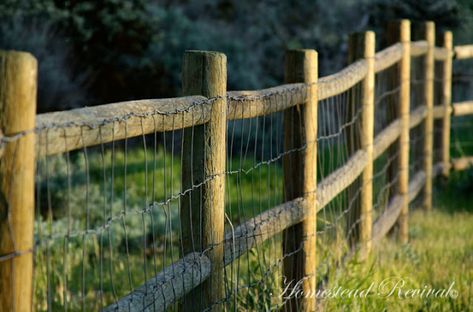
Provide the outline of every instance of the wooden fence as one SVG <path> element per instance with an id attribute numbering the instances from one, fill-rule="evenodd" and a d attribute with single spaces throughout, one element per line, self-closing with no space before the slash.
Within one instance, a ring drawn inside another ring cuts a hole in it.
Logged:
<path id="1" fill-rule="evenodd" d="M 316 236 L 317 213 L 359 178 L 361 182 L 360 205 L 356 218 L 358 233 L 354 249 L 363 257 L 398 223 L 400 242 L 408 242 L 408 205 L 423 191 L 423 207 L 429 211 L 432 206 L 432 180 L 438 175 L 448 176 L 450 170 L 463 170 L 473 164 L 473 157 L 450 159 L 450 117 L 473 115 L 473 101 L 451 103 L 452 61 L 473 58 L 473 46 L 452 46 L 452 32 L 443 33 L 443 46 L 435 46 L 435 25 L 431 21 L 422 25 L 423 40 L 411 41 L 411 26 L 408 20 L 390 23 L 387 31 L 392 45 L 380 51 L 375 52 L 375 35 L 371 31 L 350 36 L 350 65 L 335 74 L 318 78 L 317 52 L 313 50 L 294 50 L 286 52 L 286 83 L 276 87 L 253 91 L 226 91 L 226 56 L 218 52 L 189 51 L 183 56 L 183 98 L 131 101 L 35 115 L 37 62 L 28 52 L 0 52 L 0 128 L 2 132 L 0 149 L 1 165 L 0 280 L 0 306 L 16 311 L 31 311 L 33 282 L 35 157 L 39 158 L 145 134 L 184 129 L 184 137 L 193 136 L 206 148 L 197 149 L 185 145 L 182 163 L 182 190 L 193 189 L 197 183 L 203 186 L 199 201 L 190 201 L 191 192 L 182 196 L 181 216 L 183 249 L 181 258 L 129 294 L 106 307 L 104 311 L 164 310 L 183 297 L 199 297 L 205 307 L 213 306 L 224 297 L 223 272 L 225 267 L 250 250 L 278 233 L 284 232 L 285 238 L 301 243 L 303 252 L 284 263 L 284 274 L 288 279 L 303 280 L 303 291 L 308 292 L 316 290 Z M 299 153 L 292 154 L 283 161 L 285 193 L 285 202 L 225 231 L 224 225 L 225 155 L 227 120 L 238 120 L 267 115 L 276 112 L 285 112 L 285 148 L 289 150 L 297 145 L 305 146 Z M 357 149 L 345 164 L 320 181 L 316 181 L 318 102 L 344 92 L 357 84 L 361 86 L 361 140 Z M 373 162 L 397 142 L 399 152 L 397 190 L 382 215 L 373 218 Z M 399 87 L 397 117 L 374 136 L 375 96 L 375 74 L 392 66 L 397 68 L 396 82 Z M 423 103 L 414 109 L 410 109 L 411 61 L 413 57 L 422 58 L 425 77 L 423 84 Z M 424 128 L 422 169 L 409 176 L 409 132 L 416 127 Z M 433 105 L 435 62 L 442 62 L 442 105 Z M 441 161 L 433 163 L 434 120 L 441 120 Z M 290 300 L 284 304 L 312 312 L 317 305 L 314 297 Z M 196 234 L 199 230 L 202 249 L 196 252 L 189 242 Z M 303 123 L 303 133 L 290 130 L 298 123 Z M 300 121 L 290 116 L 294 111 L 300 112 Z M 197 211 L 203 212 L 201 217 L 187 217 Z M 285 253 L 294 250 L 295 246 L 285 246 Z M 196 308 L 182 306 L 184 310 Z"/>

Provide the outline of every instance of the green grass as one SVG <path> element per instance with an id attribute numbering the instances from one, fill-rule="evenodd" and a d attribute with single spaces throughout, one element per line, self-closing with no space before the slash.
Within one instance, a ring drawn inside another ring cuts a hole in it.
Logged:
<path id="1" fill-rule="evenodd" d="M 330 276 L 327 288 L 341 286 L 348 289 L 369 287 L 371 283 L 375 283 L 374 291 L 366 298 L 343 298 L 327 299 L 322 302 L 327 311 L 472 311 L 473 309 L 473 193 L 464 191 L 473 186 L 470 172 L 466 172 L 454 174 L 448 183 L 438 181 L 435 191 L 435 208 L 430 214 L 418 209 L 411 213 L 409 223 L 410 242 L 406 245 L 399 244 L 391 237 L 386 237 L 374 250 L 373 254 L 365 263 L 359 262 L 355 259 L 347 263 L 345 267 L 337 271 Z M 376 291 L 378 284 L 389 278 L 396 281 L 405 280 L 404 289 L 422 289 L 425 285 L 437 289 L 448 289 L 453 282 L 453 287 L 458 293 L 457 298 L 407 298 L 401 299 L 397 296 L 377 296 Z"/>
<path id="2" fill-rule="evenodd" d="M 65 304 L 72 311 L 83 310 L 97 310 L 103 305 L 107 305 L 122 297 L 179 258 L 179 205 L 181 172 L 179 155 L 172 155 L 159 150 L 155 155 L 152 151 L 137 148 L 128 150 L 127 159 L 121 151 L 112 154 L 108 149 L 104 154 L 91 150 L 86 156 L 82 153 L 73 154 L 68 162 L 64 157 L 52 157 L 39 163 L 37 203 L 38 207 L 35 236 L 37 243 L 35 258 L 35 305 L 38 310 L 45 310 L 48 305 L 54 309 L 62 309 Z M 282 169 L 279 163 L 256 165 L 258 161 L 251 159 L 232 159 L 226 181 L 226 213 L 234 226 L 282 202 Z M 232 225 L 226 221 L 226 229 Z"/>
<path id="3" fill-rule="evenodd" d="M 38 202 L 40 211 L 36 223 L 35 308 L 44 311 L 49 303 L 53 310 L 61 310 L 66 303 L 69 311 L 96 310 L 123 296 L 179 257 L 179 202 L 177 198 L 147 210 L 152 201 L 161 202 L 173 194 L 178 196 L 180 191 L 180 157 L 166 154 L 160 149 L 156 155 L 150 150 L 130 149 L 127 154 L 127 175 L 123 153 L 89 153 L 87 161 L 81 153 L 71 156 L 68 179 L 66 159 L 58 157 L 39 164 Z M 460 296 L 454 300 L 401 300 L 371 297 L 361 300 L 334 299 L 321 301 L 327 310 L 368 311 L 377 310 L 458 311 L 473 310 L 472 294 L 473 240 L 473 198 L 468 190 L 473 189 L 473 175 L 469 171 L 452 176 L 448 183 L 436 186 L 435 211 L 427 216 L 419 211 L 412 213 L 410 223 L 411 242 L 403 247 L 390 238 L 384 239 L 367 262 L 349 261 L 344 268 L 335 269 L 347 247 L 344 241 L 345 220 L 335 218 L 347 202 L 345 193 L 340 195 L 326 209 L 330 212 L 319 216 L 318 230 L 328 229 L 318 239 L 319 266 L 318 271 L 319 281 L 326 278 L 327 286 L 361 287 L 391 277 L 405 277 L 414 286 L 431 285 L 436 288 L 447 287 L 453 280 Z M 267 310 L 279 305 L 280 301 L 276 295 L 281 290 L 278 285 L 282 267 L 281 234 L 244 255 L 227 270 L 229 286 L 238 281 L 239 290 L 236 296 L 231 295 L 231 307 L 253 310 Z M 234 158 L 228 168 L 232 171 L 243 168 L 245 172 L 235 172 L 227 176 L 226 200 L 226 213 L 234 226 L 282 202 L 283 183 L 281 165 L 277 162 L 270 165 L 256 165 L 256 160 Z M 97 229 L 105 224 L 110 224 L 97 233 L 83 235 L 86 229 Z M 385 182 L 381 177 L 375 186 L 376 190 Z M 63 239 L 69 231 L 72 237 Z M 145 238 L 149 248 L 143 248 Z M 226 221 L 226 228 L 230 229 L 230 223 Z M 88 166 L 89 176 L 84 175 Z"/>

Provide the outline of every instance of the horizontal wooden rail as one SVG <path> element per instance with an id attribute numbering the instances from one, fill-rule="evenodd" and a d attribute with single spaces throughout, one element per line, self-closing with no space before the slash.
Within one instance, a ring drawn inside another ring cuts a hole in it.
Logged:
<path id="1" fill-rule="evenodd" d="M 445 115 L 446 107 L 443 105 L 437 105 L 433 107 L 433 115 L 434 119 L 443 119 Z M 448 107 L 447 109 L 449 114 L 451 114 L 453 110 L 451 107 Z"/>
<path id="2" fill-rule="evenodd" d="M 337 73 L 324 77 L 320 78 L 318 81 L 318 100 L 320 101 L 339 94 L 349 89 L 357 83 L 361 81 L 367 74 L 367 62 L 363 59 L 353 63 L 341 70 Z"/>
<path id="3" fill-rule="evenodd" d="M 427 53 L 428 47 L 427 41 L 423 40 L 419 41 L 411 42 L 411 47 L 410 52 L 411 57 L 416 57 L 424 55 Z"/>
<path id="4" fill-rule="evenodd" d="M 198 96 L 180 98 L 134 101 L 104 105 L 37 115 L 38 155 L 50 155 L 69 151 L 85 147 L 150 133 L 175 130 L 207 122 L 209 118 L 210 103 L 206 98 Z M 291 84 L 258 91 L 247 91 L 229 92 L 229 119 L 251 118 L 283 110 L 302 102 L 305 98 L 304 84 Z M 454 103 L 454 116 L 473 114 L 473 102 Z M 422 121 L 426 114 L 425 107 L 421 106 L 411 113 L 410 122 L 411 128 L 417 125 Z M 439 118 L 443 117 L 444 106 L 434 107 L 434 117 Z M 359 81 L 353 80 L 347 81 L 343 77 L 341 86 L 349 88 Z M 326 79 L 326 83 L 335 85 L 335 80 Z M 286 92 L 291 92 L 292 96 L 288 97 L 280 96 Z"/>
<path id="5" fill-rule="evenodd" d="M 434 52 L 434 59 L 437 61 L 443 61 L 450 57 L 450 55 L 449 50 L 443 47 L 435 47 Z"/>
<path id="6" fill-rule="evenodd" d="M 373 244 L 379 243 L 379 242 L 388 232 L 396 222 L 399 216 L 401 210 L 402 204 L 402 200 L 401 196 L 397 195 L 391 199 L 390 203 L 382 215 L 374 222 L 373 227 L 373 233 L 372 238 Z M 409 184 L 409 202 L 412 202 L 417 196 L 422 189 L 425 182 L 425 173 L 422 171 L 420 171 L 412 178 Z"/>
<path id="7" fill-rule="evenodd" d="M 61 153 L 85 147 L 150 133 L 157 131 L 170 131 L 204 123 L 209 120 L 211 104 L 205 97 L 199 96 L 177 98 L 133 101 L 116 103 L 37 115 L 36 119 L 37 137 L 37 153 L 41 156 Z"/>
<path id="8" fill-rule="evenodd" d="M 227 100 L 228 106 L 227 115 L 230 120 L 253 118 L 266 115 L 287 109 L 306 101 L 308 87 L 303 83 L 296 83 L 292 84 L 287 84 L 267 89 L 247 91 L 231 91 L 227 92 Z"/>
<path id="9" fill-rule="evenodd" d="M 377 73 L 386 69 L 395 64 L 401 59 L 402 55 L 402 45 L 401 43 L 397 43 L 380 51 L 375 54 L 375 72 Z"/>
<path id="10" fill-rule="evenodd" d="M 140 287 L 108 307 L 103 311 L 139 311 L 144 307 L 152 307 L 158 311 L 163 311 L 191 290 L 199 285 L 210 275 L 211 267 L 210 261 L 205 255 L 197 253 L 191 253 L 170 266 Z M 227 230 L 225 236 L 225 250 L 224 265 L 227 266 L 248 251 L 289 227 L 302 221 L 305 214 L 303 199 L 299 198 L 277 206 L 249 220 L 235 228 Z M 357 165 L 364 167 L 363 160 L 367 159 L 364 152 L 360 151 L 351 158 L 347 164 L 322 181 L 318 186 L 318 194 L 322 199 L 318 206 L 318 211 L 322 210 L 324 206 L 357 178 L 362 170 L 358 169 Z M 389 230 L 395 223 L 400 212 L 402 201 L 401 196 L 395 196 L 384 213 L 373 223 L 373 242 L 378 242 Z M 425 174 L 421 171 L 415 175 L 409 185 L 409 201 L 414 200 L 422 188 L 425 181 Z"/>
<path id="11" fill-rule="evenodd" d="M 105 308 L 103 312 L 120 312 L 151 311 L 165 311 L 181 297 L 200 284 L 209 277 L 211 270 L 211 263 L 208 257 L 200 253 L 191 253 L 166 268 L 153 278 L 145 282 L 145 284 L 135 289 L 131 293 L 120 299 L 115 303 Z"/>
<path id="12" fill-rule="evenodd" d="M 463 102 L 459 102 L 453 103 L 453 110 L 452 114 L 455 116 L 473 115 L 473 101 L 465 101 Z"/>
<path id="13" fill-rule="evenodd" d="M 423 186 L 425 182 L 425 173 L 422 171 L 420 171 L 414 175 L 409 184 L 409 202 L 412 202 L 418 195 L 422 189 Z"/>
<path id="14" fill-rule="evenodd" d="M 301 222 L 305 217 L 303 198 L 297 198 L 297 199 L 284 203 L 264 212 L 257 216 L 248 220 L 234 229 L 229 229 L 225 235 L 225 248 L 224 265 L 226 266 L 230 264 L 243 254 L 277 234 L 290 227 Z"/>
<path id="15" fill-rule="evenodd" d="M 336 170 L 320 182 L 317 187 L 317 192 L 318 212 L 322 209 L 332 200 L 352 183 L 354 182 L 357 177 L 361 174 L 367 163 L 367 157 L 366 152 L 360 150 L 351 157 L 344 166 Z"/>
<path id="16" fill-rule="evenodd" d="M 473 156 L 469 156 L 471 157 L 464 157 L 453 159 L 452 158 L 451 165 L 452 169 L 455 171 L 459 171 L 467 169 L 471 167 L 473 167 Z"/>
<path id="17" fill-rule="evenodd" d="M 388 232 L 396 222 L 400 214 L 401 209 L 402 205 L 402 198 L 400 195 L 396 195 L 391 199 L 389 204 L 386 209 L 380 217 L 373 223 L 372 242 L 373 245 L 377 244 Z"/>
<path id="18" fill-rule="evenodd" d="M 373 155 L 374 161 L 387 150 L 391 144 L 395 142 L 399 138 L 401 131 L 401 123 L 400 119 L 397 119 L 394 121 L 377 135 L 374 140 L 373 145 Z"/>
<path id="19" fill-rule="evenodd" d="M 191 253 L 170 266 L 146 283 L 108 307 L 103 311 L 140 311 L 145 307 L 152 307 L 158 311 L 163 311 L 191 290 L 198 286 L 210 276 L 211 266 L 210 260 L 204 255 L 199 253 Z M 224 245 L 224 266 L 229 265 L 239 257 L 253 248 L 286 229 L 302 221 L 305 217 L 305 208 L 303 198 L 298 198 L 288 202 L 284 203 L 262 213 L 248 220 L 235 228 L 228 229 L 225 234 Z M 317 189 L 318 201 L 317 212 L 321 210 L 334 198 L 354 181 L 361 173 L 366 165 L 366 152 L 360 150 L 348 160 L 346 164 L 332 173 L 319 183 Z"/>
<path id="20" fill-rule="evenodd" d="M 421 106 L 417 108 L 410 113 L 409 122 L 409 128 L 411 129 L 421 124 L 421 122 L 425 119 L 427 112 L 427 111 L 425 106 Z"/>
<path id="21" fill-rule="evenodd" d="M 208 122 L 212 100 L 201 96 L 190 96 L 178 98 L 131 101 L 82 108 L 65 111 L 41 114 L 36 116 L 37 152 L 39 156 L 51 155 L 109 142 L 151 133 L 175 130 L 201 124 Z M 288 84 L 266 89 L 254 91 L 235 91 L 227 93 L 228 111 L 228 119 L 237 119 L 252 118 L 283 110 L 302 103 L 306 100 L 308 86 L 301 83 Z M 318 96 L 321 100 L 340 94 L 349 89 L 365 77 L 367 70 L 366 60 L 361 60 L 348 66 L 337 73 L 319 79 L 318 86 Z"/>
<path id="22" fill-rule="evenodd" d="M 473 45 L 459 45 L 461 46 L 456 46 L 454 47 L 454 51 L 455 59 L 459 60 L 473 58 Z"/>
<path id="23" fill-rule="evenodd" d="M 302 198 L 298 198 L 277 206 L 249 220 L 232 230 L 227 231 L 225 235 L 225 257 L 224 264 L 228 265 L 240 256 L 252 248 L 293 225 L 302 221 L 305 215 L 304 203 Z M 317 187 L 317 212 L 321 211 L 325 206 L 352 183 L 361 173 L 366 165 L 367 158 L 365 152 L 360 150 L 348 160 L 346 164 L 333 172 L 320 182 Z"/>

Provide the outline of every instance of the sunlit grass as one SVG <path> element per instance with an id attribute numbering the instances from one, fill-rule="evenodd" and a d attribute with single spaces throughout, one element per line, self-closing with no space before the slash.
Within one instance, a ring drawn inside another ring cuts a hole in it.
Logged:
<path id="1" fill-rule="evenodd" d="M 436 186 L 435 201 L 436 205 L 431 213 L 426 213 L 419 208 L 410 214 L 409 243 L 401 246 L 393 237 L 386 237 L 375 247 L 372 255 L 369 260 L 363 263 L 356 260 L 351 260 L 342 268 L 330 276 L 328 287 L 341 286 L 347 288 L 368 288 L 372 282 L 377 284 L 389 278 L 396 280 L 402 279 L 406 281 L 405 289 L 422 289 L 425 285 L 437 289 L 441 288 L 448 289 L 453 282 L 453 287 L 458 293 L 457 298 L 408 298 L 401 299 L 395 294 L 391 296 L 378 296 L 374 291 L 366 298 L 327 299 L 323 301 L 324 308 L 329 311 L 469 311 L 473 309 L 473 197 L 471 192 L 465 192 L 464 187 L 471 187 L 470 172 L 464 172 L 459 174 L 454 174 L 448 183 L 440 182 Z"/>

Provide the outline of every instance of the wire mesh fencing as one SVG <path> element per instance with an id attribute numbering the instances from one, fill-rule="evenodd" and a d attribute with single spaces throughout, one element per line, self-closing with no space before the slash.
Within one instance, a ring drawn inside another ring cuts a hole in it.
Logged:
<path id="1" fill-rule="evenodd" d="M 38 116 L 36 128 L 2 136 L 0 150 L 28 136 L 36 136 L 34 240 L 31 252 L 34 258 L 33 307 L 37 310 L 91 311 L 234 310 L 300 310 L 307 303 L 287 295 L 287 291 L 303 286 L 286 278 L 297 276 L 303 282 L 310 279 L 304 266 L 316 267 L 314 290 L 326 288 L 344 260 L 360 252 L 360 240 L 373 241 L 386 234 L 399 219 L 405 203 L 413 203 L 425 183 L 426 135 L 426 78 L 425 51 L 407 59 L 403 52 L 402 42 L 394 45 L 372 57 L 363 57 L 336 74 L 320 78 L 318 82 L 292 83 L 257 91 L 226 91 L 224 71 L 202 60 L 200 72 L 188 64 L 183 72 L 199 81 L 195 86 L 184 82 L 185 98 L 133 101 Z M 306 223 L 310 192 L 304 191 L 306 156 L 312 143 L 316 143 L 317 157 L 314 162 L 316 186 L 315 224 Z M 473 127 L 469 117 L 458 117 L 452 123 L 452 157 L 472 154 L 465 137 Z M 445 79 L 439 59 L 434 65 L 434 111 L 443 104 Z M 401 92 L 406 88 L 401 63 L 410 63 L 409 125 L 403 125 Z M 433 164 L 442 161 L 444 124 L 436 117 L 433 144 Z M 308 130 L 306 111 L 308 102 L 317 105 L 316 142 L 305 142 Z M 374 77 L 372 129 L 367 129 L 366 111 L 370 77 Z M 372 224 L 364 228 L 363 198 L 370 198 Z M 409 170 L 409 194 L 401 194 L 401 169 Z M 462 76 L 454 76 L 454 88 L 462 88 L 457 94 L 468 94 L 464 87 L 469 85 Z M 23 252 L 15 249 L 13 253 L 0 254 L 0 266 L 17 257 Z M 409 126 L 409 149 L 401 149 L 400 137 Z M 302 261 L 312 247 L 316 250 L 315 264 Z M 369 181 L 363 181 L 369 157 L 374 161 Z M 367 148 L 365 134 L 373 132 L 374 143 Z M 401 168 L 401 156 L 409 158 L 408 168 Z M 10 147 L 6 154 L 11 160 L 15 154 Z M 423 42 L 417 42 L 416 49 L 424 49 Z M 222 57 L 209 51 L 208 57 Z M 361 237 L 365 230 L 370 237 Z M 368 191 L 372 197 L 362 197 Z"/>

